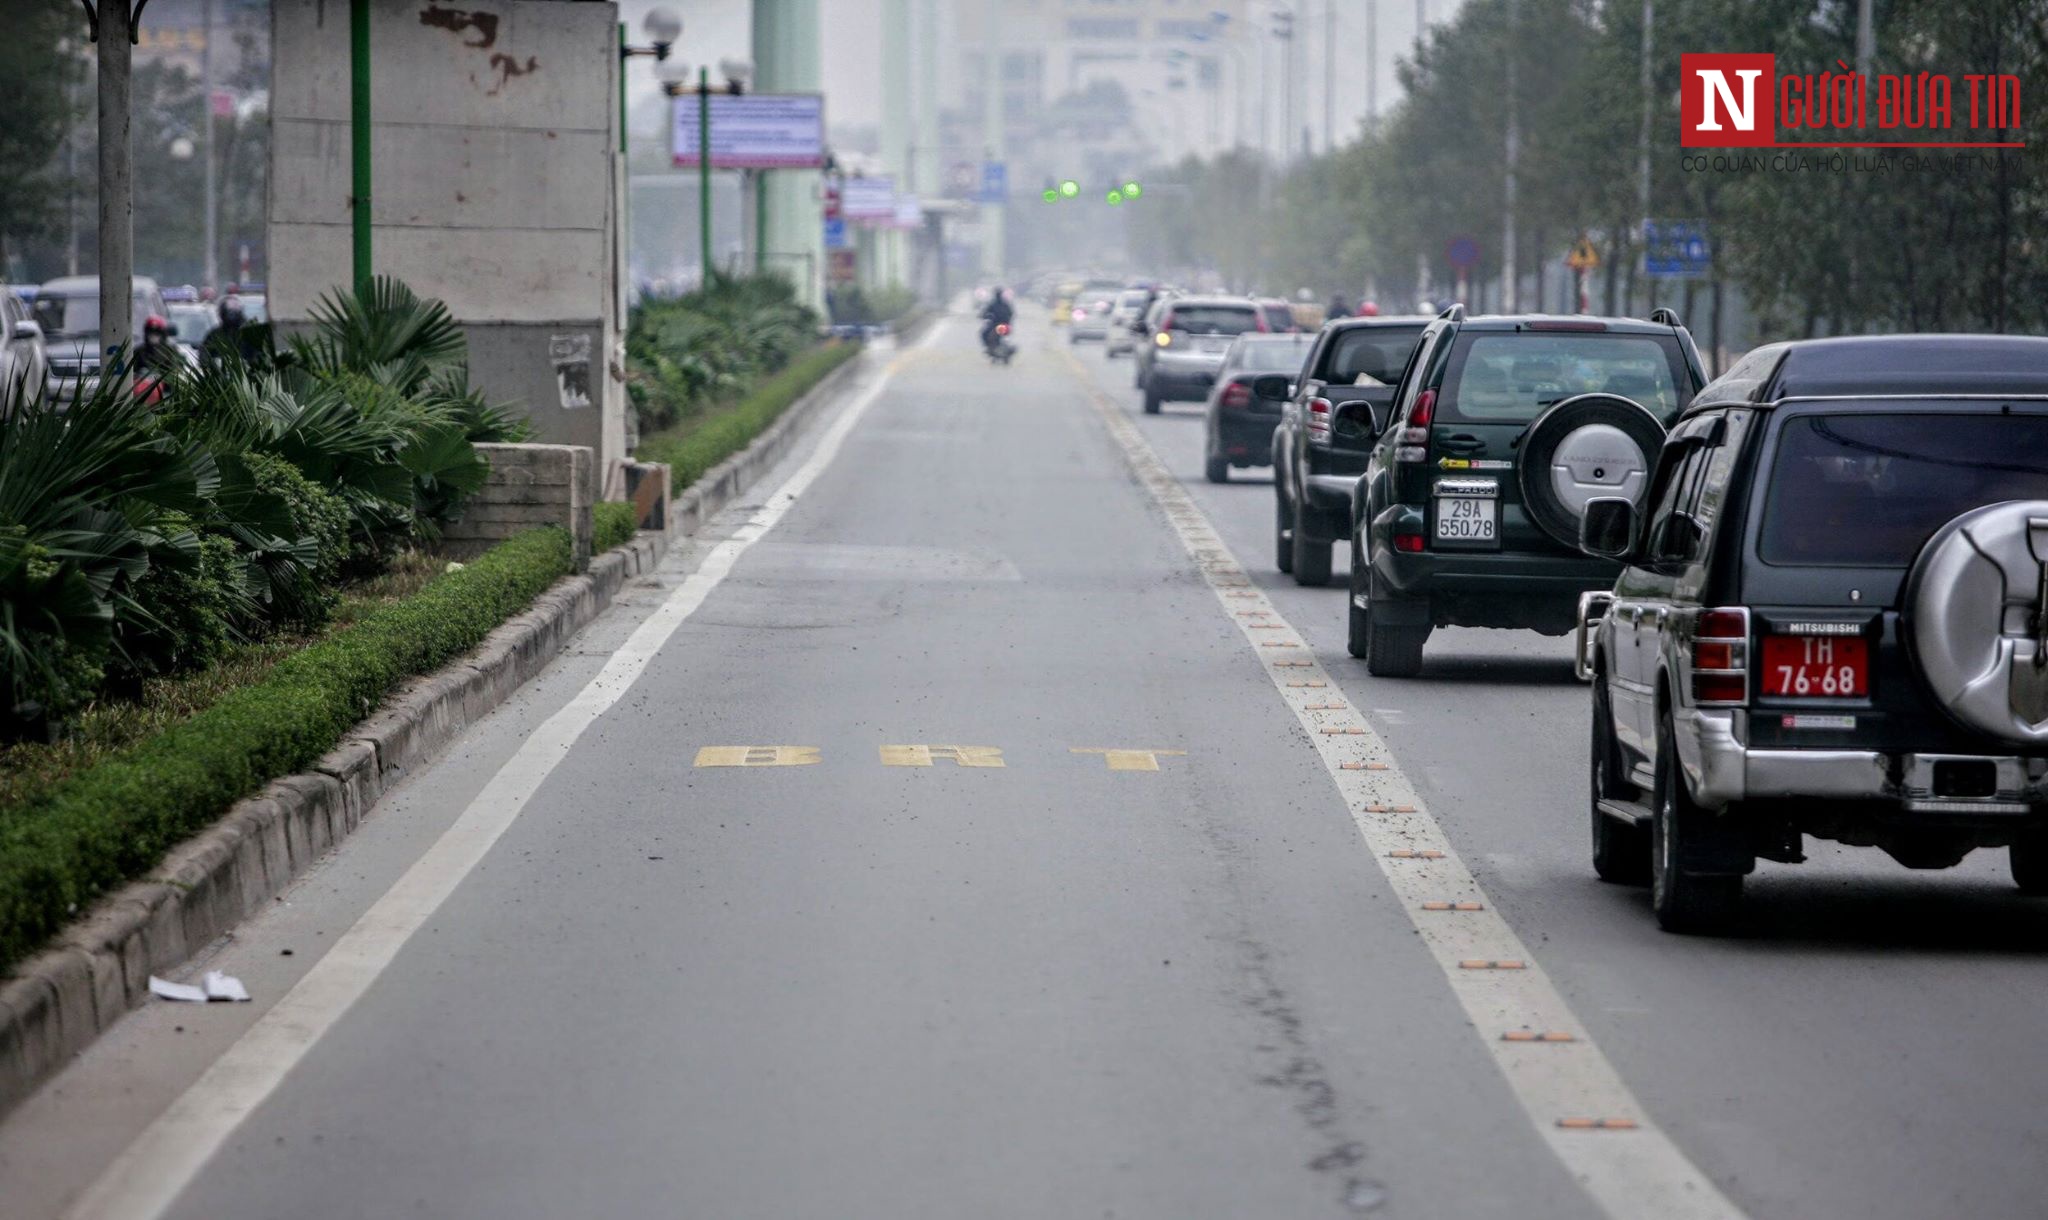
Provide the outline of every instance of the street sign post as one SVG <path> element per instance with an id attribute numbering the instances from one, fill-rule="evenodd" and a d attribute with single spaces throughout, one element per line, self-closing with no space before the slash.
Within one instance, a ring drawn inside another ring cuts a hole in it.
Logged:
<path id="1" fill-rule="evenodd" d="M 1477 240 L 1468 235 L 1459 235 L 1448 241 L 1445 250 L 1445 257 L 1456 272 L 1455 296 L 1462 302 L 1469 294 L 1470 272 L 1479 264 L 1481 253 Z"/>
<path id="2" fill-rule="evenodd" d="M 1661 279 L 1707 278 L 1712 274 L 1711 247 L 1705 221 L 1663 221 L 1649 220 L 1644 222 L 1644 272 L 1647 277 Z"/>
<path id="3" fill-rule="evenodd" d="M 1008 196 L 1007 163 L 999 161 L 986 161 L 982 164 L 980 184 L 977 201 L 983 204 L 1000 204 L 1006 201 Z"/>
<path id="4" fill-rule="evenodd" d="M 1597 249 L 1588 236 L 1582 233 L 1578 237 L 1566 259 L 1566 266 L 1575 273 L 1577 310 L 1581 314 L 1590 312 L 1589 273 L 1599 266 L 1600 260 Z"/>

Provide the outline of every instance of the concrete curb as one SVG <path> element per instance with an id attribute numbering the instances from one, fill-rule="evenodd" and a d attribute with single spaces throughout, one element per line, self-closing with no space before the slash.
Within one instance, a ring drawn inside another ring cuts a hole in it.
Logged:
<path id="1" fill-rule="evenodd" d="M 131 1009 L 149 1001 L 148 976 L 168 973 L 261 907 L 358 826 L 383 793 L 413 767 L 428 763 L 470 723 L 493 710 L 555 659 L 572 636 L 604 610 L 630 578 L 654 571 L 675 536 L 693 534 L 768 470 L 864 362 L 857 355 L 821 380 L 746 449 L 713 469 L 675 500 L 671 533 L 643 532 L 629 544 L 593 558 L 586 573 L 563 578 L 536 598 L 530 608 L 500 625 L 470 655 L 404 685 L 309 771 L 282 778 L 233 806 L 217 824 L 174 849 L 149 876 L 106 897 L 0 983 L 0 1116 L 19 1103 Z"/>

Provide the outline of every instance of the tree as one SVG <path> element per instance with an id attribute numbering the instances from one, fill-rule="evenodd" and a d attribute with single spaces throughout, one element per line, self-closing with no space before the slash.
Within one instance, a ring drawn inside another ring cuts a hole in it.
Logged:
<path id="1" fill-rule="evenodd" d="M 8 18 L 6 37 L 0 40 L 0 81 L 7 82 L 5 119 L 0 125 L 0 234 L 0 279 L 9 274 L 10 255 L 26 240 L 55 230 L 68 185 L 58 153 L 78 114 L 79 89 L 85 75 L 83 16 L 75 6 L 48 0 L 14 7 Z"/>

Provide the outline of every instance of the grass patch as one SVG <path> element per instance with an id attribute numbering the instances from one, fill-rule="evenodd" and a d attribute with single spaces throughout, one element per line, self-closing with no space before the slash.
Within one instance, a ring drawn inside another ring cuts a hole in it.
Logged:
<path id="1" fill-rule="evenodd" d="M 634 505 L 622 502 L 600 502 L 593 507 L 593 552 L 600 554 L 632 541 L 637 531 L 638 515 Z"/>
<path id="2" fill-rule="evenodd" d="M 760 384 L 737 403 L 705 414 L 676 428 L 643 438 L 635 456 L 643 461 L 668 463 L 672 471 L 672 490 L 680 492 L 702 477 L 705 472 L 745 447 L 790 406 L 834 370 L 859 353 L 859 344 L 830 343 L 812 350 Z"/>
<path id="3" fill-rule="evenodd" d="M 453 571 L 432 572 L 438 561 L 407 562 L 356 600 L 354 620 L 307 646 L 278 657 L 256 650 L 202 678 L 166 684 L 156 705 L 109 717 L 93 740 L 79 747 L 80 770 L 0 807 L 0 969 L 30 953 L 95 897 L 153 868 L 169 848 L 218 819 L 235 802 L 277 777 L 305 769 L 377 707 L 397 682 L 434 669 L 468 650 L 572 568 L 568 533 L 551 528 L 523 533 Z"/>

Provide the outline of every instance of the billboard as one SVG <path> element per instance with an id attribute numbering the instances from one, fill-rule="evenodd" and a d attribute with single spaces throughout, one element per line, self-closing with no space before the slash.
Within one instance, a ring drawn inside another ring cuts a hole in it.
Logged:
<path id="1" fill-rule="evenodd" d="M 825 133 L 822 96 L 813 94 L 762 94 L 742 95 L 714 92 L 709 95 L 711 160 L 713 169 L 785 169 L 822 168 L 825 161 Z M 701 95 L 691 91 L 673 98 L 673 164 L 679 168 L 695 168 L 699 163 Z"/>
<path id="2" fill-rule="evenodd" d="M 897 213 L 897 200 L 894 177 L 847 178 L 841 185 L 840 190 L 842 214 L 848 221 L 894 224 Z"/>

